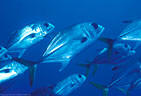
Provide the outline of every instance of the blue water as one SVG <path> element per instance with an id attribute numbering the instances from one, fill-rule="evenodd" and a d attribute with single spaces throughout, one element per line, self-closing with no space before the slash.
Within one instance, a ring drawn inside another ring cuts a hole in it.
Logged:
<path id="1" fill-rule="evenodd" d="M 104 36 L 112 37 L 116 37 L 123 29 L 127 25 L 122 23 L 123 20 L 135 20 L 141 18 L 141 5 L 140 7 L 141 1 L 139 0 L 1 0 L 0 3 L 0 44 L 6 47 L 6 43 L 11 32 L 15 31 L 25 25 L 33 22 L 40 21 L 47 21 L 53 23 L 56 27 L 55 31 L 59 31 L 70 25 L 79 23 L 83 22 L 92 21 L 102 25 L 105 27 Z M 57 72 L 60 66 L 57 64 L 44 64 L 38 65 L 38 67 L 34 84 L 32 88 L 29 85 L 28 72 L 26 72 L 20 76 L 15 79 L 14 82 L 8 89 L 5 93 L 17 93 L 21 94 L 25 93 L 29 93 L 39 87 L 52 85 L 74 73 L 85 73 L 85 69 L 77 66 L 77 64 L 86 62 L 92 59 L 97 53 L 97 49 L 101 46 L 105 46 L 96 42 L 84 50 L 79 54 L 75 56 L 67 68 L 61 72 Z M 99 65 L 101 66 L 98 70 L 94 78 L 90 76 L 86 82 L 76 91 L 72 92 L 69 96 L 101 96 L 102 92 L 89 84 L 89 80 L 93 80 L 98 83 L 107 84 L 111 79 L 112 74 L 110 70 L 110 66 L 104 65 Z M 38 60 L 43 53 L 50 40 L 49 37 L 41 42 L 35 45 L 31 48 L 25 53 L 24 58 L 31 60 Z M 123 96 L 125 95 L 116 90 L 110 90 L 110 96 Z M 132 92 L 132 96 L 141 96 L 141 92 L 138 90 Z"/>

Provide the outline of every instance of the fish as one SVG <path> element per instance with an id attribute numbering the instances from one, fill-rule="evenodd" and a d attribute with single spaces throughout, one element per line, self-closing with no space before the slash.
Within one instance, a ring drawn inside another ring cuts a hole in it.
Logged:
<path id="1" fill-rule="evenodd" d="M 9 53 L 7 54 L 13 53 L 17 53 L 19 58 L 21 57 L 28 48 L 42 40 L 50 33 L 54 30 L 55 26 L 53 24 L 46 22 L 36 22 L 38 23 L 29 24 L 22 28 L 23 29 L 18 30 L 11 35 L 6 46 L 5 47 L 1 46 L 0 47 L 0 60 L 4 60 L 11 59 L 7 57 L 8 58 L 2 57 L 5 55 L 3 54 Z"/>
<path id="2" fill-rule="evenodd" d="M 67 96 L 82 85 L 86 80 L 86 76 L 82 74 L 74 73 L 76 74 L 73 74 L 69 76 L 63 80 L 52 86 L 48 87 L 43 87 L 36 90 L 31 93 L 31 96 L 46 96 L 46 95 L 49 96 Z M 44 95 L 40 95 L 43 94 L 44 94 Z"/>
<path id="3" fill-rule="evenodd" d="M 129 60 L 134 58 L 136 53 L 136 50 L 132 49 L 133 48 L 129 45 L 125 43 L 115 43 L 113 46 L 113 51 L 112 49 L 110 60 L 108 56 L 107 57 L 108 53 L 108 48 L 105 48 L 100 51 L 96 57 L 94 57 L 93 61 L 89 62 L 86 64 L 78 64 L 78 66 L 86 68 L 86 75 L 88 76 L 90 69 L 93 65 L 94 68 L 93 75 L 94 76 L 97 69 L 98 69 L 98 65 L 101 64 L 109 64 L 113 66 L 113 65 L 117 65 L 119 64 L 128 62 Z M 114 71 L 114 68 L 113 69 Z"/>
<path id="4" fill-rule="evenodd" d="M 104 30 L 104 27 L 101 25 L 91 22 L 84 22 L 79 24 L 73 25 L 57 33 L 57 34 L 50 43 L 46 49 L 46 50 L 43 55 L 43 59 L 42 59 L 41 63 L 56 62 L 60 63 L 61 64 L 61 68 L 58 70 L 60 71 L 64 70 L 69 63 L 73 57 L 74 56 L 82 51 L 82 50 L 90 45 L 100 37 Z"/>
<path id="5" fill-rule="evenodd" d="M 131 85 L 127 87 L 129 87 L 129 90 L 126 91 L 130 91 L 130 87 L 132 89 L 131 87 L 133 87 L 135 83 L 135 79 L 136 81 L 139 77 L 140 79 L 141 74 L 140 67 L 141 69 L 140 65 L 141 63 L 135 62 L 133 59 L 132 63 L 131 61 L 125 64 L 129 65 L 131 66 L 126 67 L 128 66 L 120 67 L 121 69 L 116 72 L 113 75 L 112 79 L 108 85 L 106 85 L 98 84 L 94 82 L 90 82 L 90 84 L 99 89 L 103 91 L 103 96 L 108 96 L 109 92 L 110 87 L 111 88 L 115 88 L 118 89 L 123 92 L 126 92 L 122 90 L 121 86 L 129 85 Z M 133 64 L 134 61 L 135 63 Z"/>

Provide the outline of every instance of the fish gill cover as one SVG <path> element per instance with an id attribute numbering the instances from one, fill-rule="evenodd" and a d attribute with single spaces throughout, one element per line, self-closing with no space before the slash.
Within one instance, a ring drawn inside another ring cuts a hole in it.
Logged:
<path id="1" fill-rule="evenodd" d="M 140 52 L 141 44 L 141 16 L 140 7 L 141 1 L 139 0 L 1 0 L 0 7 L 0 26 L 1 30 L 0 35 L 0 96 L 71 96 L 141 96 L 141 50 Z"/>

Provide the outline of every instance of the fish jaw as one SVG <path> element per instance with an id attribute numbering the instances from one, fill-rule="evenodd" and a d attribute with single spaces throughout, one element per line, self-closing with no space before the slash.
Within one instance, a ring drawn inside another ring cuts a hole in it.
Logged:
<path id="1" fill-rule="evenodd" d="M 37 43 L 45 38 L 45 36 L 46 36 L 54 30 L 55 26 L 53 24 L 45 22 L 40 22 L 38 23 L 30 24 L 26 26 L 22 29 L 18 31 L 19 35 L 17 38 L 14 39 L 17 39 L 15 43 L 13 43 L 13 45 L 9 47 L 9 50 L 24 49 L 26 49 Z"/>

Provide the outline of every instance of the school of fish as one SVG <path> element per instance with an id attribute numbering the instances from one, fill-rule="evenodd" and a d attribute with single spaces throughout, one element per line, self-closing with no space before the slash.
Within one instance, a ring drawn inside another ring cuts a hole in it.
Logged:
<path id="1" fill-rule="evenodd" d="M 20 75 L 24 73 L 25 71 L 29 70 L 29 83 L 32 88 L 36 74 L 36 70 L 39 64 L 57 63 L 61 65 L 60 69 L 57 71 L 61 72 L 65 69 L 70 65 L 72 59 L 84 50 L 90 48 L 87 46 L 92 46 L 95 42 L 99 42 L 108 45 L 101 50 L 100 50 L 92 60 L 86 64 L 75 64 L 79 67 L 86 68 L 86 72 L 80 73 L 75 73 L 61 80 L 57 83 L 50 86 L 45 86 L 38 89 L 34 90 L 30 93 L 29 92 L 30 96 L 68 96 L 74 91 L 81 87 L 84 83 L 88 83 L 98 89 L 102 91 L 102 96 L 109 96 L 110 89 L 116 89 L 127 96 L 129 96 L 132 91 L 137 88 L 140 89 L 141 87 L 141 60 L 140 56 L 136 56 L 141 45 L 141 20 L 136 20 L 134 21 L 123 21 L 123 23 L 127 23 L 127 27 L 115 38 L 113 39 L 109 37 L 104 37 L 103 35 L 105 27 L 101 25 L 94 22 L 84 22 L 70 26 L 56 33 L 49 43 L 41 57 L 35 61 L 24 59 L 24 55 L 30 47 L 38 43 L 42 42 L 43 39 L 47 38 L 54 32 L 55 26 L 48 22 L 37 22 L 30 24 L 28 24 L 19 30 L 15 31 L 9 38 L 7 42 L 6 46 L 0 46 L 0 85 L 6 82 L 8 82 Z M 97 83 L 95 81 L 91 81 L 85 82 L 90 76 L 91 71 L 91 67 L 94 67 L 92 73 L 94 77 L 95 73 L 102 64 L 109 66 L 111 66 L 111 70 L 113 74 L 112 79 L 105 85 Z M 134 43 L 134 46 L 133 46 L 128 42 Z"/>

